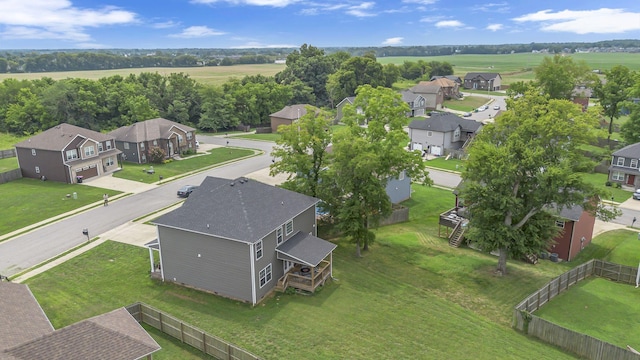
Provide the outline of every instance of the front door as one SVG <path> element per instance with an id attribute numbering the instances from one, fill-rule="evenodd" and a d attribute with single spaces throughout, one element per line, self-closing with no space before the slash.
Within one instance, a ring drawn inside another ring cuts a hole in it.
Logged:
<path id="1" fill-rule="evenodd" d="M 173 143 L 170 138 L 168 145 L 169 145 L 169 154 L 167 155 L 172 156 L 174 152 L 173 151 Z"/>
<path id="2" fill-rule="evenodd" d="M 628 175 L 627 178 L 627 185 L 634 186 L 635 186 L 635 175 Z"/>

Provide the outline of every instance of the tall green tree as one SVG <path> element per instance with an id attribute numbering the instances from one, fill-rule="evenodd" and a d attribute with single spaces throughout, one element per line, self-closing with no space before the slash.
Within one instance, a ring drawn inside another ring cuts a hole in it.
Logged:
<path id="1" fill-rule="evenodd" d="M 234 111 L 233 104 L 234 102 L 230 94 L 225 94 L 220 87 L 212 86 L 206 86 L 201 89 L 202 104 L 201 107 L 202 112 L 200 116 L 200 120 L 198 124 L 198 128 L 208 131 L 217 131 L 223 129 L 229 129 L 239 125 L 239 120 Z"/>
<path id="2" fill-rule="evenodd" d="M 410 140 L 403 128 L 407 120 L 405 115 L 408 110 L 408 105 L 402 101 L 400 94 L 388 88 L 365 85 L 358 89 L 354 104 L 345 107 L 343 120 L 347 125 L 347 130 L 334 134 L 331 161 L 326 177 L 327 182 L 331 181 L 332 192 L 324 199 L 332 215 L 337 219 L 340 228 L 356 245 L 357 253 L 359 257 L 361 248 L 366 251 L 375 238 L 370 228 L 378 225 L 381 219 L 391 215 L 392 205 L 386 192 L 386 185 L 391 178 L 397 178 L 403 171 L 416 182 L 431 184 L 422 159 L 419 152 L 407 152 L 404 145 Z M 360 126 L 366 120 L 368 126 Z"/>
<path id="3" fill-rule="evenodd" d="M 534 69 L 536 84 L 547 94 L 553 99 L 571 99 L 574 88 L 578 85 L 584 85 L 591 88 L 597 81 L 597 77 L 584 61 L 574 61 L 571 56 L 556 55 L 553 57 L 545 57 L 539 66 Z"/>
<path id="4" fill-rule="evenodd" d="M 271 152 L 274 161 L 270 168 L 270 175 L 285 174 L 289 176 L 283 184 L 284 188 L 315 197 L 321 197 L 320 187 L 323 182 L 322 177 L 328 164 L 327 148 L 331 142 L 330 114 L 308 105 L 306 114 L 290 125 L 283 125 L 278 128 L 281 138 L 276 141 L 276 145 Z"/>
<path id="5" fill-rule="evenodd" d="M 629 99 L 630 92 L 634 83 L 634 74 L 625 66 L 618 65 L 609 70 L 605 71 L 605 82 L 598 82 L 594 88 L 594 93 L 603 109 L 604 115 L 609 118 L 608 139 L 609 141 L 613 130 L 614 120 L 620 117 L 621 105 Z"/>
<path id="6" fill-rule="evenodd" d="M 15 102 L 8 106 L 6 113 L 6 124 L 10 132 L 18 134 L 33 134 L 41 130 L 56 125 L 48 115 L 45 108 L 41 103 L 39 98 L 29 88 L 22 88 Z"/>
<path id="7" fill-rule="evenodd" d="M 632 144 L 640 141 L 640 103 L 632 101 L 627 101 L 624 106 L 629 112 L 629 119 L 621 126 L 621 133 L 623 138 L 627 144 Z M 633 85 L 629 92 L 629 96 L 633 98 L 640 98 L 640 72 L 634 72 L 632 76 L 633 78 Z"/>
<path id="8" fill-rule="evenodd" d="M 375 60 L 375 57 L 354 57 L 350 58 L 343 63 L 339 70 L 329 76 L 327 83 L 327 92 L 330 94 L 332 106 L 346 97 L 354 96 L 357 88 L 363 85 L 370 85 L 374 87 L 383 85 L 385 81 L 383 70 L 383 66 Z"/>
<path id="9" fill-rule="evenodd" d="M 582 173 L 593 171 L 594 163 L 584 155 L 580 147 L 591 143 L 595 138 L 598 125 L 598 117 L 595 111 L 582 112 L 579 106 L 567 100 L 552 99 L 536 90 L 529 90 L 521 98 L 508 100 L 508 109 L 495 122 L 484 127 L 469 149 L 469 159 L 462 175 L 464 185 L 460 194 L 470 213 L 468 237 L 486 251 L 499 251 L 497 271 L 501 274 L 507 274 L 507 260 L 509 256 L 518 257 L 547 249 L 557 229 L 553 220 L 558 210 L 576 205 L 582 206 L 602 219 L 607 220 L 617 215 L 616 211 L 602 206 L 598 198 L 606 195 L 584 180 Z"/>

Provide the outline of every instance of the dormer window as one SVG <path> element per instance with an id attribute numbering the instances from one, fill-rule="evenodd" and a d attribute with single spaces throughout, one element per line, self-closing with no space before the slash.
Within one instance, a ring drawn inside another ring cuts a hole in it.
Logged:
<path id="1" fill-rule="evenodd" d="M 98 152 L 103 152 L 103 147 L 102 143 L 98 143 Z"/>
<path id="2" fill-rule="evenodd" d="M 74 160 L 74 159 L 78 159 L 78 153 L 76 149 L 66 150 L 66 157 L 67 161 Z"/>
<path id="3" fill-rule="evenodd" d="M 631 159 L 630 163 L 630 167 L 633 168 L 638 168 L 638 159 Z"/>
<path id="4" fill-rule="evenodd" d="M 623 157 L 618 157 L 617 161 L 617 165 L 620 166 L 624 166 L 624 164 L 625 158 Z"/>
<path id="5" fill-rule="evenodd" d="M 85 157 L 90 157 L 95 155 L 95 150 L 94 146 L 86 146 L 84 149 L 84 153 Z"/>

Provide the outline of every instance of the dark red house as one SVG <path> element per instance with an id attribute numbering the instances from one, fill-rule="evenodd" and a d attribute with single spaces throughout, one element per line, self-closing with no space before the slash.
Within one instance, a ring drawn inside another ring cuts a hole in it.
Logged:
<path id="1" fill-rule="evenodd" d="M 562 228 L 561 232 L 554 239 L 555 244 L 548 249 L 552 253 L 557 253 L 559 258 L 565 261 L 570 261 L 588 245 L 591 243 L 595 221 L 595 216 L 584 210 L 582 206 L 576 205 L 569 209 L 565 208 L 560 212 L 558 220 L 556 220 L 556 225 Z"/>

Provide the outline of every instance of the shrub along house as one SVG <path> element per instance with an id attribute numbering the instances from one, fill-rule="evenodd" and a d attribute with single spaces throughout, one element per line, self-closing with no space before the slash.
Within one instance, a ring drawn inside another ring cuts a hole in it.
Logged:
<path id="1" fill-rule="evenodd" d="M 58 182 L 73 183 L 83 179 L 99 176 L 112 172 L 118 168 L 117 157 L 120 152 L 116 148 L 113 136 L 68 124 L 62 123 L 39 134 L 31 137 L 15 145 L 18 160 L 23 177 L 53 180 Z"/>
<path id="2" fill-rule="evenodd" d="M 316 218 L 316 206 L 318 199 L 244 178 L 233 180 L 207 177 L 181 207 L 156 219 L 154 223 L 157 227 L 158 239 L 146 245 L 149 249 L 152 263 L 154 250 L 159 252 L 160 263 L 152 267 L 152 275 L 159 275 L 164 280 L 204 290 L 226 297 L 256 304 L 275 289 L 284 290 L 289 286 L 312 292 L 332 276 L 332 252 L 337 246 L 317 237 Z"/>
<path id="3" fill-rule="evenodd" d="M 195 129 L 191 127 L 162 118 L 157 118 L 139 122 L 128 126 L 124 126 L 108 133 L 116 139 L 116 146 L 122 153 L 122 159 L 128 161 L 142 164 L 150 161 L 149 151 L 156 146 L 165 152 L 165 158 L 170 158 L 181 153 L 189 150 L 196 151 L 196 144 Z"/>

